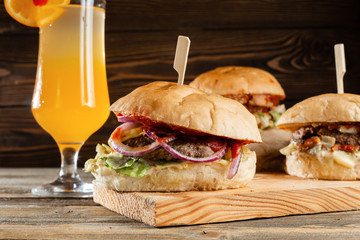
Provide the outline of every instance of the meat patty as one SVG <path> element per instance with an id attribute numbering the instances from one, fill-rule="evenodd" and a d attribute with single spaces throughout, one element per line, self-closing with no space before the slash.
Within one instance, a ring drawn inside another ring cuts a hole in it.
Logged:
<path id="1" fill-rule="evenodd" d="M 127 145 L 131 147 L 142 147 L 150 144 L 154 141 L 145 135 L 134 138 L 131 138 L 123 142 L 126 146 Z"/>
<path id="2" fill-rule="evenodd" d="M 310 126 L 305 126 L 307 127 L 303 127 L 293 132 L 292 137 L 291 135 L 291 140 L 297 142 L 301 140 L 303 140 L 311 137 L 316 135 L 314 127 Z"/>
<path id="3" fill-rule="evenodd" d="M 336 139 L 336 143 L 340 144 L 341 145 L 360 145 L 360 135 L 358 134 L 342 133 L 337 130 L 330 130 L 326 127 L 321 127 L 317 130 L 317 134 L 321 136 L 322 135 L 333 137 Z"/>
<path id="4" fill-rule="evenodd" d="M 215 152 L 208 145 L 201 141 L 187 141 L 180 139 L 176 139 L 168 144 L 177 151 L 186 156 L 199 158 L 213 155 Z M 159 149 L 141 156 L 142 158 L 152 160 L 156 159 L 157 160 L 173 160 L 178 159 L 163 148 L 159 148 Z M 132 138 L 125 141 L 124 140 L 124 144 L 133 147 L 140 147 L 148 145 L 154 141 L 148 137 L 144 135 L 136 138 Z"/>
<path id="5" fill-rule="evenodd" d="M 329 126 L 325 125 L 323 125 L 315 128 L 311 126 L 309 126 L 303 127 L 299 129 L 292 134 L 291 139 L 292 140 L 296 142 L 302 142 L 307 139 L 313 136 L 328 136 L 332 137 L 336 139 L 336 143 L 342 145 L 360 145 L 360 134 L 342 133 L 336 129 L 329 129 Z"/>

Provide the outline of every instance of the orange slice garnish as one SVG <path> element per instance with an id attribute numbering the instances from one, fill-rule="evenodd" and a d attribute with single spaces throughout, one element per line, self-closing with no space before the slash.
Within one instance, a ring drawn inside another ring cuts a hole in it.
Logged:
<path id="1" fill-rule="evenodd" d="M 4 0 L 4 3 L 6 10 L 12 18 L 25 25 L 33 27 L 40 27 L 46 25 L 50 23 L 60 16 L 65 10 L 61 7 L 70 3 L 70 0 Z"/>

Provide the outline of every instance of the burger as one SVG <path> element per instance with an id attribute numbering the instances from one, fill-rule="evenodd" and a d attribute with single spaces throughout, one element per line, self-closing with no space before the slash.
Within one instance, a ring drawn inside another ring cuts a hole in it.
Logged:
<path id="1" fill-rule="evenodd" d="M 229 66 L 224 66 L 204 73 L 200 75 L 191 82 L 190 86 L 200 89 L 208 93 L 221 95 L 221 96 L 233 99 L 244 105 L 255 117 L 257 121 L 257 125 L 260 131 L 263 142 L 262 144 L 250 144 L 249 149 L 256 151 L 257 157 L 257 171 L 283 171 L 283 160 L 278 150 L 287 145 L 290 135 L 286 132 L 276 128 L 276 123 L 281 115 L 285 110 L 284 104 L 280 104 L 280 101 L 285 99 L 285 93 L 281 86 L 275 77 L 266 71 L 256 68 L 251 67 Z"/>
<path id="2" fill-rule="evenodd" d="M 337 180 L 355 180 L 360 178 L 360 154 L 359 150 L 360 140 L 360 95 L 350 94 L 325 94 L 309 98 L 295 105 L 289 109 L 282 115 L 277 124 L 278 127 L 292 132 L 290 143 L 287 147 L 281 149 L 281 153 L 286 156 L 286 171 L 291 175 L 306 178 Z"/>
<path id="3" fill-rule="evenodd" d="M 108 140 L 108 144 L 99 144 L 96 148 L 97 154 L 94 159 L 87 160 L 85 164 L 85 170 L 91 172 L 95 177 L 95 184 L 118 191 L 173 191 L 212 190 L 244 187 L 255 175 L 256 154 L 245 147 L 247 143 L 261 142 L 261 137 L 257 127 L 255 117 L 244 107 L 236 101 L 216 95 L 208 94 L 200 90 L 184 85 L 179 86 L 174 83 L 157 81 L 138 88 L 115 102 L 110 108 L 122 124 L 115 129 Z"/>

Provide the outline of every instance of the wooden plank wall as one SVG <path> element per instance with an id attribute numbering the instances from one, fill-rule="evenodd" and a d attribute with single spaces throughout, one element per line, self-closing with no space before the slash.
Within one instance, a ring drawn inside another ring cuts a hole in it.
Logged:
<path id="1" fill-rule="evenodd" d="M 203 72 L 222 65 L 241 65 L 258 67 L 268 71 L 276 76 L 286 91 L 287 97 L 285 102 L 288 107 L 305 98 L 323 93 L 336 91 L 333 45 L 340 42 L 345 44 L 347 71 L 344 79 L 345 91 L 360 94 L 360 0 L 354 0 L 285 0 L 186 0 L 176 1 L 154 0 L 108 0 L 106 26 L 106 55 L 108 80 L 111 102 L 128 93 L 136 87 L 155 80 L 177 81 L 177 74 L 172 68 L 177 36 L 184 35 L 191 37 L 191 45 L 186 76 L 187 83 Z M 40 167 L 59 166 L 60 158 L 56 144 L 48 134 L 38 126 L 32 116 L 30 107 L 36 70 L 38 43 L 38 29 L 25 27 L 8 17 L 1 0 L 0 5 L 0 167 Z M 111 132 L 117 125 L 115 118 L 111 115 L 105 125 L 89 139 L 81 150 L 80 165 L 88 158 L 94 155 L 94 147 L 97 142 L 106 142 Z"/>

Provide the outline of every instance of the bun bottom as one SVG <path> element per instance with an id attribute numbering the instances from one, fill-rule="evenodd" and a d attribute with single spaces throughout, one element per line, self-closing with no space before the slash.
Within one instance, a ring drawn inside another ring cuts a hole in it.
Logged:
<path id="1" fill-rule="evenodd" d="M 135 178 L 127 175 L 119 174 L 103 166 L 98 168 L 93 172 L 92 172 L 96 179 L 95 181 L 97 185 L 100 185 L 110 189 L 123 192 L 130 191 L 181 191 L 204 190 L 215 190 L 237 188 L 243 187 L 254 177 L 256 166 L 256 157 L 255 153 L 251 151 L 247 151 L 247 157 L 241 163 L 237 174 L 231 180 L 227 179 L 227 176 L 230 165 L 229 161 L 222 160 L 206 163 L 195 163 L 187 162 L 180 164 L 173 164 L 167 167 L 154 167 L 150 168 L 147 175 L 139 178 Z"/>
<path id="2" fill-rule="evenodd" d="M 284 172 L 284 156 L 278 151 L 282 148 L 288 145 L 291 137 L 291 133 L 277 128 L 269 128 L 261 131 L 261 137 L 264 143 L 254 143 L 247 145 L 248 148 L 256 152 L 257 158 L 256 171 L 261 172 Z"/>
<path id="3" fill-rule="evenodd" d="M 294 152 L 290 155 L 286 155 L 286 172 L 291 175 L 304 178 L 308 178 L 330 180 L 355 180 L 360 179 L 360 163 L 358 163 L 352 168 L 347 168 L 337 164 L 332 159 L 328 160 L 323 159 L 319 160 L 316 156 L 306 153 L 302 152 Z"/>

